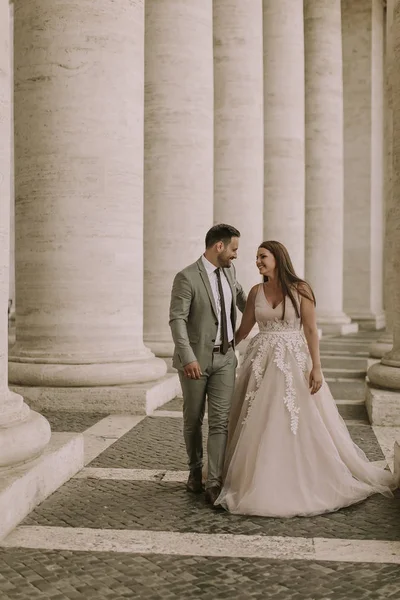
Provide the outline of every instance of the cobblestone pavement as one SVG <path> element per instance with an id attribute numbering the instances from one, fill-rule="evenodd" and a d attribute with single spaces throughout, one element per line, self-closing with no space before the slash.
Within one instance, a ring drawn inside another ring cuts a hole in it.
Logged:
<path id="1" fill-rule="evenodd" d="M 25 550 L 13 549 L 0 552 L 0 571 L 8 577 L 0 579 L 0 598 L 40 600 L 47 597 L 53 600 L 120 599 L 138 598 L 143 600 L 192 599 L 212 600 L 219 599 L 253 599 L 296 600 L 300 599 L 317 600 L 354 600 L 362 598 L 389 599 L 398 599 L 399 581 L 399 566 L 395 565 L 292 561 L 273 561 L 261 559 L 186 557 L 152 555 L 142 556 L 118 553 L 97 553 L 88 555 L 82 552 Z"/>
<path id="2" fill-rule="evenodd" d="M 177 398 L 140 422 L 93 459 L 85 476 L 73 478 L 35 509 L 17 529 L 25 541 L 12 544 L 12 534 L 0 547 L 0 600 L 115 600 L 137 598 L 145 600 L 225 599 L 324 600 L 367 600 L 400 599 L 400 550 L 400 492 L 393 499 L 376 495 L 361 503 L 331 514 L 311 518 L 275 519 L 236 516 L 210 509 L 201 497 L 188 495 L 185 491 L 181 472 L 186 470 L 186 457 L 182 437 L 182 400 Z M 342 417 L 347 420 L 350 434 L 371 460 L 384 460 L 384 454 L 371 427 L 362 401 L 365 391 L 364 381 L 359 376 L 361 357 L 366 356 L 369 343 L 377 337 L 376 333 L 363 332 L 344 338 L 328 338 L 321 344 L 327 364 L 334 364 L 335 376 L 328 379 Z M 53 430 L 84 432 L 106 416 L 100 413 L 74 413 L 45 411 Z M 252 547 L 260 538 L 282 546 L 295 540 L 306 549 L 299 556 L 289 550 L 277 559 L 266 551 L 264 558 L 251 556 Z M 149 544 L 133 543 L 122 553 L 117 541 L 130 532 L 149 536 Z M 205 535 L 208 546 L 199 553 L 179 540 L 188 535 Z M 105 551 L 88 543 L 89 533 L 103 532 L 113 536 Z M 237 541 L 237 545 L 226 542 L 227 550 L 220 556 L 212 556 L 217 536 Z M 333 545 L 332 555 L 321 560 L 317 550 L 319 540 Z M 59 545 L 60 531 L 70 532 L 76 541 L 72 548 Z M 157 533 L 171 540 L 163 551 L 150 539 Z M 354 363 L 354 379 L 346 364 L 346 358 L 359 357 Z M 46 532 L 49 542 L 38 541 L 34 533 L 40 530 Z M 335 550 L 335 544 L 343 542 L 351 551 Z M 385 559 L 381 559 L 382 544 L 386 544 Z M 134 475 L 132 481 L 124 475 L 130 473 Z M 208 432 L 205 419 L 204 438 Z M 163 481 L 163 473 L 171 479 Z"/>
<path id="3" fill-rule="evenodd" d="M 42 410 L 41 414 L 46 417 L 50 424 L 53 432 L 72 432 L 81 433 L 99 421 L 107 415 L 103 413 L 86 413 L 78 412 L 56 411 Z"/>

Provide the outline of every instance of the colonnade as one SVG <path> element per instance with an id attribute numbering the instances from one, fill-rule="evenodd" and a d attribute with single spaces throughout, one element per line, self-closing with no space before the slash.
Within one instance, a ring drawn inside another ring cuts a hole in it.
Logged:
<path id="1" fill-rule="evenodd" d="M 174 273 L 200 256 L 206 231 L 214 222 L 227 221 L 241 230 L 242 236 L 237 265 L 239 278 L 247 291 L 259 279 L 254 264 L 257 246 L 263 238 L 278 239 L 287 245 L 299 274 L 308 278 L 316 292 L 319 325 L 325 333 L 347 333 L 357 330 L 358 324 L 378 329 L 384 325 L 382 264 L 393 263 L 390 287 L 395 289 L 396 210 L 387 199 L 389 117 L 383 94 L 384 6 L 380 2 L 340 0 L 161 0 L 81 1 L 63 4 L 47 0 L 14 3 L 14 65 L 12 73 L 8 37 L 9 2 L 0 0 L 2 14 L 1 81 L 3 140 L 14 134 L 14 165 L 10 145 L 2 147 L 1 241 L 4 253 L 9 246 L 10 171 L 15 169 L 15 254 L 11 263 L 15 276 L 16 340 L 9 353 L 9 379 L 12 389 L 88 390 L 150 384 L 164 378 L 172 346 L 168 322 L 169 296 Z M 1 328 L 0 416 L 11 401 L 7 381 L 7 317 Z M 367 46 L 362 65 L 367 80 L 363 89 L 350 90 L 351 60 Z M 8 262 L 3 260 L 0 295 L 5 315 L 10 282 Z M 383 259 L 384 188 L 391 239 Z M 395 306 L 397 296 L 385 287 L 385 304 Z M 393 90 L 393 132 L 397 128 L 396 94 Z M 351 121 L 356 105 L 361 109 L 362 123 Z M 23 400 L 13 396 L 13 413 Z M 13 78 L 13 120 L 9 102 Z M 356 10 L 363 11 L 363 21 L 353 19 Z M 393 165 L 397 155 L 393 144 Z"/>

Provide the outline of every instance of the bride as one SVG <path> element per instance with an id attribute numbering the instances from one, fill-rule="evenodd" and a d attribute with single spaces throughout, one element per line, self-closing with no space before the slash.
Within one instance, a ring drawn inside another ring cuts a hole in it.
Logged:
<path id="1" fill-rule="evenodd" d="M 240 327 L 234 336 L 237 344 L 246 337 L 257 321 L 260 331 L 250 342 L 238 375 L 230 418 L 223 487 L 216 503 L 232 513 L 276 517 L 310 516 L 336 510 L 361 501 L 377 492 L 390 496 L 396 486 L 391 473 L 369 462 L 363 451 L 353 442 L 322 374 L 315 311 L 315 298 L 311 286 L 296 276 L 287 249 L 279 242 L 269 241 L 261 244 L 257 253 L 257 266 L 265 282 L 252 287 Z"/>

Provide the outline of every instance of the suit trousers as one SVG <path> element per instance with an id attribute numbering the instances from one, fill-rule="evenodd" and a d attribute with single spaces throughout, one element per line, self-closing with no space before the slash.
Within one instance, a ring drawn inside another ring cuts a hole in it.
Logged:
<path id="1" fill-rule="evenodd" d="M 188 463 L 190 471 L 203 467 L 203 450 L 202 427 L 205 412 L 206 398 L 208 402 L 208 420 L 209 430 L 207 446 L 208 460 L 208 474 L 206 487 L 221 486 L 227 437 L 229 415 L 234 387 L 237 362 L 235 351 L 231 347 L 226 354 L 212 353 L 212 361 L 199 380 L 193 380 L 186 377 L 180 369 L 179 375 L 183 393 L 183 405 L 184 437 L 188 458 Z"/>

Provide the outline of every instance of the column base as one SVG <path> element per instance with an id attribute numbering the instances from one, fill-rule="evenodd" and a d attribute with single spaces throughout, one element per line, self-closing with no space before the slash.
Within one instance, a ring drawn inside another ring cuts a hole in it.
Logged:
<path id="1" fill-rule="evenodd" d="M 396 391 L 400 394 L 400 368 L 386 365 L 379 362 L 370 368 L 367 373 L 368 378 L 372 385 L 376 387 Z M 400 417 L 400 410 L 399 415 Z"/>
<path id="2" fill-rule="evenodd" d="M 41 415 L 36 412 L 27 409 L 26 404 L 27 416 L 22 420 L 18 420 L 0 427 L 0 469 L 18 465 L 34 459 L 41 454 L 48 444 L 51 436 L 51 430 L 48 421 Z"/>
<path id="3" fill-rule="evenodd" d="M 152 382 L 164 376 L 167 370 L 165 361 L 155 357 L 151 355 L 143 359 L 111 362 L 64 362 L 60 361 L 46 362 L 34 359 L 21 359 L 11 354 L 9 358 L 9 383 L 19 386 L 29 386 L 74 387 L 117 386 Z"/>
<path id="4" fill-rule="evenodd" d="M 342 335 L 346 335 L 358 332 L 359 328 L 357 323 L 350 322 L 346 323 L 331 322 L 327 321 L 323 321 L 318 319 L 317 322 L 319 330 L 322 332 L 322 336 L 329 334 Z"/>
<path id="5" fill-rule="evenodd" d="M 375 342 L 369 347 L 369 354 L 371 358 L 381 359 L 384 355 L 391 351 L 393 347 L 393 334 L 388 332 L 384 334 Z"/>
<path id="6" fill-rule="evenodd" d="M 367 388 L 365 404 L 368 414 L 371 425 L 395 427 L 400 426 L 400 391 L 392 391 L 373 387 L 367 383 Z"/>
<path id="7" fill-rule="evenodd" d="M 174 344 L 171 339 L 162 341 L 158 340 L 152 340 L 148 338 L 145 338 L 144 341 L 145 346 L 150 349 L 155 356 L 166 359 L 164 358 L 172 357 L 174 352 Z"/>
<path id="8" fill-rule="evenodd" d="M 84 443 L 82 435 L 67 433 L 56 433 L 51 436 L 50 442 L 43 454 L 35 460 L 18 467 L 4 469 L 0 469 L 0 540 L 10 533 L 32 510 L 74 475 L 84 467 Z"/>
<path id="9" fill-rule="evenodd" d="M 367 331 L 380 330 L 385 328 L 386 324 L 386 319 L 384 311 L 377 313 L 372 312 L 368 313 L 361 313 L 353 312 L 350 310 L 346 312 L 354 322 L 358 323 L 359 329 L 363 331 Z"/>
<path id="10" fill-rule="evenodd" d="M 153 354 L 157 357 L 163 359 L 167 366 L 167 373 L 176 373 L 177 371 L 172 365 L 174 349 L 174 345 L 171 341 L 159 342 L 146 339 L 144 342 L 146 347 L 150 349 Z"/>
<path id="11" fill-rule="evenodd" d="M 367 360 L 367 370 L 373 366 L 373 365 L 381 363 L 379 358 L 373 358 L 370 356 Z"/>
<path id="12" fill-rule="evenodd" d="M 156 381 L 146 383 L 108 386 L 84 387 L 67 387 L 17 386 L 10 384 L 10 389 L 22 395 L 31 408 L 38 410 L 59 410 L 85 412 L 93 412 L 139 414 L 149 414 L 162 405 L 178 395 L 180 388 L 178 374 L 168 374 Z"/>

